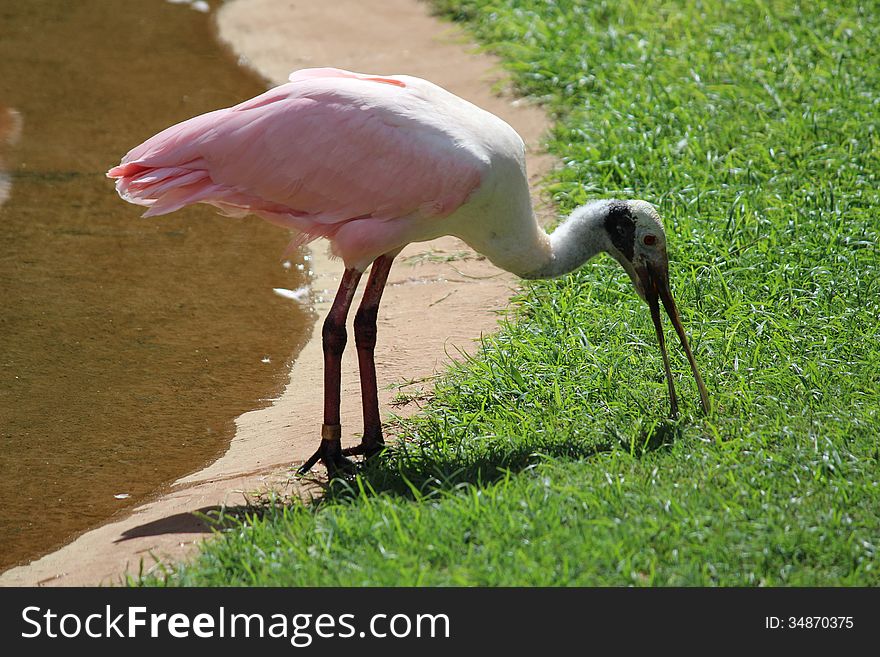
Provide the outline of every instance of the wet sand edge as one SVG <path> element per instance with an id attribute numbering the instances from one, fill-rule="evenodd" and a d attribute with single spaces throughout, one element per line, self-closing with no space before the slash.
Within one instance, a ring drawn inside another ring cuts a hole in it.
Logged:
<path id="1" fill-rule="evenodd" d="M 310 251 L 314 308 L 319 317 L 309 341 L 291 368 L 289 384 L 270 406 L 244 414 L 236 420 L 236 433 L 225 455 L 207 467 L 176 482 L 170 492 L 133 510 L 129 515 L 85 533 L 66 546 L 27 565 L 0 574 L 0 586 L 116 584 L 127 573 L 149 572 L 157 560 L 176 561 L 186 557 L 211 531 L 198 514 L 222 507 L 236 507 L 269 490 L 288 495 L 316 493 L 317 489 L 292 479 L 293 468 L 312 454 L 318 442 L 322 408 L 321 321 L 330 305 L 343 265 L 327 257 L 325 243 L 316 243 Z M 406 73 L 430 79 L 507 120 L 524 138 L 529 148 L 529 168 L 533 183 L 547 171 L 551 160 L 538 147 L 548 122 L 540 109 L 493 91 L 504 78 L 494 58 L 477 52 L 460 30 L 429 15 L 429 6 L 415 0 L 390 0 L 369 8 L 355 0 L 342 0 L 330 5 L 312 0 L 293 6 L 281 0 L 235 0 L 224 4 L 217 15 L 220 36 L 243 60 L 274 85 L 283 82 L 291 70 L 311 66 L 333 66 L 380 74 Z M 457 239 L 445 238 L 408 246 L 395 262 L 379 315 L 379 337 L 376 358 L 383 414 L 407 415 L 418 410 L 418 403 L 389 408 L 398 390 L 390 385 L 412 382 L 400 390 L 418 399 L 422 391 L 430 391 L 430 378 L 462 350 L 472 353 L 481 334 L 495 331 L 498 310 L 504 309 L 518 281 L 479 258 Z M 361 426 L 359 386 L 356 359 L 348 352 L 343 362 L 343 442 L 357 443 Z M 388 25 L 394 25 L 394 38 L 389 40 Z"/>

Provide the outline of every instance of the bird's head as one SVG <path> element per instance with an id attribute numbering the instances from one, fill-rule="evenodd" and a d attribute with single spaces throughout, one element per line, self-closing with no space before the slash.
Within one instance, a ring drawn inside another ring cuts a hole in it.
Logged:
<path id="1" fill-rule="evenodd" d="M 609 202 L 602 220 L 602 227 L 607 235 L 607 252 L 619 262 L 629 275 L 638 294 L 649 307 L 662 354 L 669 392 L 672 416 L 677 415 L 677 401 L 662 329 L 659 307 L 661 301 L 675 329 L 689 362 L 698 386 L 704 411 L 708 413 L 710 407 L 707 391 L 698 370 L 683 327 L 669 284 L 668 261 L 665 232 L 658 211 L 649 203 L 637 200 Z"/>
<path id="2" fill-rule="evenodd" d="M 668 263 L 665 232 L 658 213 L 652 205 L 643 201 L 613 201 L 608 204 L 603 221 L 603 227 L 607 237 L 607 252 L 620 263 L 630 276 L 638 294 L 643 300 L 648 301 L 646 294 L 651 288 L 649 271 L 661 273 L 668 281 Z"/>

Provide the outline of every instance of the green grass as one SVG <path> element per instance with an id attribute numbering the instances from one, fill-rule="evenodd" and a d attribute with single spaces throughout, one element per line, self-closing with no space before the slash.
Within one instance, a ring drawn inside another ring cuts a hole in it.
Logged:
<path id="1" fill-rule="evenodd" d="M 880 585 L 880 260 L 878 256 L 880 137 L 879 5 L 833 2 L 587 2 L 523 0 L 444 0 L 435 3 L 441 13 L 464 22 L 483 43 L 502 56 L 521 93 L 541 98 L 557 120 L 548 147 L 565 163 L 548 186 L 562 212 L 598 197 L 644 198 L 659 206 L 669 233 L 672 284 L 715 408 L 708 418 L 699 413 L 697 392 L 680 352 L 672 349 L 683 417 L 670 422 L 662 366 L 647 311 L 618 265 L 605 256 L 560 280 L 528 284 L 498 334 L 485 339 L 481 353 L 449 371 L 424 414 L 403 424 L 400 444 L 350 485 L 335 486 L 321 503 L 265 506 L 222 532 L 190 565 L 167 567 L 166 584 L 189 585 Z"/>

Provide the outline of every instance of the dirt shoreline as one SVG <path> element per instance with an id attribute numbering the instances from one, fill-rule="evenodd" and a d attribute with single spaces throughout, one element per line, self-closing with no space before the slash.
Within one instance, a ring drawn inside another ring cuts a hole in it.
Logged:
<path id="1" fill-rule="evenodd" d="M 273 84 L 284 82 L 291 70 L 312 66 L 332 66 L 379 74 L 407 73 L 429 79 L 507 120 L 526 140 L 533 183 L 547 171 L 551 160 L 537 148 L 547 125 L 543 111 L 492 91 L 503 76 L 493 57 L 478 53 L 460 30 L 431 16 L 427 4 L 413 0 L 388 0 L 378 3 L 338 0 L 333 3 L 305 0 L 293 4 L 279 0 L 236 0 L 222 4 L 216 17 L 221 38 L 248 64 Z M 310 340 L 292 367 L 289 384 L 271 406 L 241 415 L 236 421 L 236 433 L 226 454 L 205 468 L 176 482 L 168 493 L 133 510 L 129 515 L 83 534 L 68 545 L 33 562 L 0 574 L 1 586 L 76 585 L 117 584 L 126 572 L 149 571 L 156 559 L 179 560 L 186 557 L 210 530 L 194 512 L 241 505 L 256 493 L 276 489 L 288 494 L 302 493 L 303 486 L 291 480 L 292 467 L 312 454 L 318 441 L 322 407 L 322 359 L 319 318 Z M 453 238 L 445 238 L 408 246 L 394 264 L 380 311 L 376 362 L 384 417 L 396 391 L 387 386 L 407 381 L 424 381 L 407 387 L 406 393 L 416 392 L 460 350 L 473 351 L 476 339 L 496 328 L 498 310 L 505 307 L 517 280 L 475 256 L 463 243 Z M 342 269 L 341 262 L 328 259 L 324 243 L 311 247 L 312 297 L 320 319 L 327 312 Z M 343 363 L 343 443 L 356 443 L 361 424 L 356 358 L 347 353 Z M 418 410 L 416 404 L 394 409 L 401 416 Z"/>

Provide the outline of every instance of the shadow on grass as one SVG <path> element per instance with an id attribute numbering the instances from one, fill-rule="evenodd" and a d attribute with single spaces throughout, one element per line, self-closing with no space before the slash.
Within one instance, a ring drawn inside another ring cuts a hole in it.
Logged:
<path id="1" fill-rule="evenodd" d="M 677 423 L 669 420 L 665 420 L 640 431 L 637 437 L 626 437 L 612 429 L 615 438 L 621 448 L 637 458 L 671 445 L 683 435 L 683 427 Z"/>
<path id="2" fill-rule="evenodd" d="M 682 435 L 682 426 L 665 420 L 642 430 L 635 439 L 624 436 L 612 426 L 603 435 L 587 439 L 567 433 L 559 436 L 505 437 L 494 436 L 447 439 L 442 438 L 400 439 L 390 444 L 382 454 L 361 464 L 358 473 L 363 486 L 352 480 L 334 481 L 326 488 L 325 500 L 340 500 L 366 491 L 422 498 L 467 485 L 486 485 L 511 474 L 521 472 L 547 460 L 581 462 L 618 448 L 638 458 L 672 444 Z"/>

